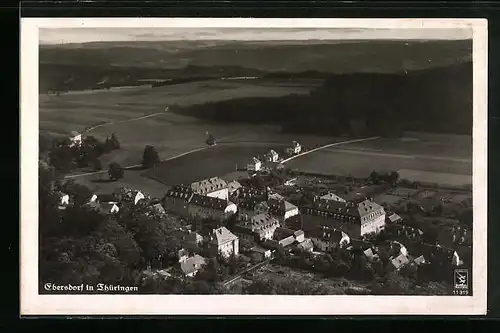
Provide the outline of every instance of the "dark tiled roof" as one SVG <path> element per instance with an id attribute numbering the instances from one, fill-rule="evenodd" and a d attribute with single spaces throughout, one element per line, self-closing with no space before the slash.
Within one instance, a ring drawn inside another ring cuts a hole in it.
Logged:
<path id="1" fill-rule="evenodd" d="M 202 268 L 205 263 L 205 259 L 199 255 L 195 255 L 195 256 L 188 258 L 184 261 L 181 262 L 180 265 L 182 272 L 187 275 L 195 272 Z"/>
<path id="2" fill-rule="evenodd" d="M 208 179 L 207 179 L 196 182 L 193 182 L 190 187 L 195 193 L 202 194 L 210 193 L 219 190 L 227 188 L 228 185 L 226 181 L 219 177 L 213 177 Z"/>
<path id="3" fill-rule="evenodd" d="M 193 205 L 197 205 L 198 206 L 221 210 L 225 210 L 228 206 L 230 204 L 232 204 L 226 200 L 218 198 L 200 195 L 194 194 L 196 195 L 193 195 L 189 203 Z"/>

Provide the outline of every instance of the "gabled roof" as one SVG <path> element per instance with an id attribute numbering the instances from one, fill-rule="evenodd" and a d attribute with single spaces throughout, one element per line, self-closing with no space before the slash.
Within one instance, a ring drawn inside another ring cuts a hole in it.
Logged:
<path id="1" fill-rule="evenodd" d="M 225 227 L 220 227 L 218 228 L 213 230 L 210 235 L 210 242 L 218 245 L 222 245 L 235 240 L 239 238 L 232 233 Z"/>
<path id="2" fill-rule="evenodd" d="M 82 134 L 76 131 L 71 131 L 70 134 L 73 138 L 74 137 Z"/>
<path id="3" fill-rule="evenodd" d="M 202 207 L 206 207 L 219 210 L 225 210 L 229 205 L 234 204 L 226 200 L 215 197 L 211 197 L 195 194 L 194 194 L 191 199 L 189 203 L 192 205 L 200 206 Z"/>
<path id="4" fill-rule="evenodd" d="M 238 181 L 234 180 L 228 183 L 228 188 L 230 192 L 232 192 L 241 188 L 242 188 L 242 186 Z"/>
<path id="5" fill-rule="evenodd" d="M 295 237 L 294 239 L 293 235 L 291 235 L 287 237 L 280 240 L 279 239 L 279 244 L 284 247 L 288 246 L 294 243 L 295 241 Z"/>
<path id="6" fill-rule="evenodd" d="M 182 271 L 185 275 L 191 274 L 197 271 L 202 268 L 203 265 L 205 265 L 205 259 L 197 254 L 192 257 L 190 257 L 185 260 L 180 262 L 180 267 Z"/>
<path id="7" fill-rule="evenodd" d="M 422 255 L 420 256 L 416 258 L 415 258 L 413 262 L 418 265 L 421 265 L 426 263 L 425 257 Z"/>
<path id="8" fill-rule="evenodd" d="M 190 199 L 193 194 L 193 190 L 189 187 L 184 186 L 180 185 L 178 185 L 173 187 L 166 192 L 165 197 L 169 198 L 173 198 L 182 199 L 187 201 L 190 200 Z"/>
<path id="9" fill-rule="evenodd" d="M 390 262 L 395 269 L 399 269 L 405 265 L 409 263 L 409 261 L 408 257 L 402 254 L 401 254 L 396 257 L 391 259 Z"/>
<path id="10" fill-rule="evenodd" d="M 343 239 L 348 237 L 348 235 L 344 232 L 338 229 L 334 228 L 326 228 L 320 227 L 318 228 L 317 228 L 311 233 L 313 237 L 315 237 L 322 240 L 330 242 L 338 243 Z"/>
<path id="11" fill-rule="evenodd" d="M 318 198 L 325 200 L 329 200 L 341 202 L 346 202 L 346 200 L 340 197 L 334 193 L 330 192 L 328 193 L 323 195 Z"/>
<path id="12" fill-rule="evenodd" d="M 212 178 L 201 180 L 202 181 L 193 182 L 190 186 L 193 191 L 199 194 L 209 193 L 218 190 L 227 188 L 228 185 L 226 181 L 219 177 L 212 177 Z"/>
<path id="13" fill-rule="evenodd" d="M 152 205 L 152 209 L 161 214 L 164 214 L 165 212 L 165 210 L 163 206 L 159 203 Z"/>
<path id="14" fill-rule="evenodd" d="M 264 254 L 268 252 L 270 252 L 270 250 L 269 249 L 265 249 L 261 247 L 257 246 L 254 246 L 254 247 L 250 249 L 250 251 L 259 253 Z"/>
<path id="15" fill-rule="evenodd" d="M 364 255 L 371 259 L 373 259 L 378 258 L 378 254 L 375 253 L 372 248 L 369 248 L 364 251 L 363 250 Z"/>
<path id="16" fill-rule="evenodd" d="M 388 219 L 392 222 L 396 222 L 402 219 L 401 218 L 401 217 L 395 213 L 392 213 L 389 217 L 388 215 Z"/>

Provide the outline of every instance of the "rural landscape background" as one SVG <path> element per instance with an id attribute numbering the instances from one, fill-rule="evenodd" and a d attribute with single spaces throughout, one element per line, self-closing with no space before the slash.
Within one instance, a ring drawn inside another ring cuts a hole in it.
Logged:
<path id="1" fill-rule="evenodd" d="M 62 213 L 47 208 L 53 182 L 80 193 L 111 193 L 120 188 L 136 189 L 156 198 L 162 198 L 170 187 L 216 176 L 220 177 L 239 170 L 254 156 L 262 156 L 271 149 L 282 150 L 295 141 L 310 149 L 337 142 L 366 138 L 370 140 L 333 146 L 294 159 L 284 164 L 287 169 L 313 177 L 345 177 L 351 179 L 368 179 L 373 172 L 381 174 L 397 171 L 400 180 L 427 185 L 420 187 L 430 193 L 429 199 L 441 203 L 439 187 L 447 189 L 447 195 L 471 197 L 472 171 L 472 40 L 291 40 L 273 41 L 201 40 L 118 41 L 41 44 L 39 52 L 40 185 L 40 281 L 69 282 L 108 280 L 122 282 L 135 280 L 148 261 L 147 254 L 157 253 L 158 241 L 163 248 L 162 252 L 175 252 L 175 246 L 151 227 L 145 231 L 139 227 L 128 229 L 116 221 L 111 222 L 105 217 L 91 226 L 76 209 L 70 223 L 59 224 Z M 100 142 L 106 142 L 112 134 L 119 144 L 98 157 L 99 162 L 65 163 L 60 155 L 55 166 L 54 142 L 67 138 L 73 130 Z M 281 280 L 321 281 L 333 293 L 341 293 L 342 286 L 358 284 L 364 288 L 374 281 L 357 282 L 350 278 L 321 279 L 313 274 L 267 265 L 254 274 L 265 276 L 279 286 Z M 467 207 L 455 203 L 444 206 L 443 218 L 472 226 L 471 202 Z M 153 145 L 161 161 L 150 168 L 141 167 L 144 148 Z M 112 163 L 118 163 L 125 171 L 124 176 L 114 181 L 108 181 L 108 167 Z M 105 255 L 82 249 L 91 247 L 104 251 L 100 243 L 114 243 L 114 249 Z M 384 193 L 385 204 L 397 206 L 401 196 Z M 217 139 L 217 145 L 211 147 L 206 144 L 207 132 Z M 438 283 L 428 290 L 449 290 Z M 444 227 L 438 223 L 433 233 L 440 233 Z"/>

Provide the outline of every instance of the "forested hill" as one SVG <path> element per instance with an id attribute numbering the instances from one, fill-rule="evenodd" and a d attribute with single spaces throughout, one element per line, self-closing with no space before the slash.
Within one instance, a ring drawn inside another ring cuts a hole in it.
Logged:
<path id="1" fill-rule="evenodd" d="M 213 121 L 225 122 L 269 123 L 281 125 L 284 131 L 328 134 L 333 135 L 344 133 L 354 135 L 397 135 L 405 130 L 425 131 L 443 133 L 470 134 L 472 129 L 472 62 L 445 67 L 389 74 L 373 73 L 331 74 L 325 81 L 323 86 L 314 90 L 308 95 L 292 95 L 276 98 L 244 98 L 199 105 L 174 111 Z"/>

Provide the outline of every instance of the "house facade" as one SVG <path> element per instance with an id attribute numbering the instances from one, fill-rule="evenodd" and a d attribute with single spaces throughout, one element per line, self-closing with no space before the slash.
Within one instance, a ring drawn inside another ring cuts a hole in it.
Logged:
<path id="1" fill-rule="evenodd" d="M 324 226 L 339 229 L 343 231 L 352 237 L 357 238 L 367 234 L 380 232 L 385 226 L 385 211 L 383 207 L 370 200 L 366 200 L 358 203 L 324 200 L 315 198 L 313 204 L 304 206 L 300 209 L 302 217 L 302 228 L 305 232 L 314 230 L 320 226 Z"/>
<path id="2" fill-rule="evenodd" d="M 211 197 L 194 194 L 191 198 L 188 203 L 187 208 L 189 216 L 193 218 L 197 218 L 206 219 L 208 218 L 216 220 L 224 220 L 237 213 L 237 205 L 227 200 L 222 199 L 215 197 Z"/>
<path id="3" fill-rule="evenodd" d="M 238 256 L 239 252 L 239 240 L 237 236 L 230 231 L 225 227 L 221 227 L 214 229 L 210 232 L 206 240 L 209 252 L 213 255 L 220 254 L 225 257 L 229 257 L 232 255 Z"/>
<path id="4" fill-rule="evenodd" d="M 261 170 L 262 164 L 262 162 L 258 159 L 255 157 L 253 157 L 251 161 L 247 164 L 247 170 L 250 172 L 255 172 Z"/>
<path id="5" fill-rule="evenodd" d="M 279 156 L 277 152 L 273 150 L 270 150 L 269 152 L 265 154 L 265 161 L 267 162 L 271 162 L 275 163 L 278 162 L 279 158 Z"/>
<path id="6" fill-rule="evenodd" d="M 194 193 L 199 195 L 228 200 L 229 196 L 229 191 L 227 182 L 219 177 L 213 177 L 211 178 L 191 183 L 190 187 L 193 192 Z"/>
<path id="7" fill-rule="evenodd" d="M 296 206 L 285 200 L 270 199 L 268 202 L 269 208 L 269 212 L 272 216 L 276 218 L 281 222 L 282 222 L 290 218 L 299 214 L 299 208 Z"/>
<path id="8" fill-rule="evenodd" d="M 80 147 L 82 143 L 82 134 L 78 132 L 74 131 L 73 130 L 70 134 L 69 139 L 71 143 L 70 142 L 70 147 L 75 147 L 73 146 Z"/>
<path id="9" fill-rule="evenodd" d="M 317 250 L 324 252 L 327 252 L 337 248 L 347 248 L 350 243 L 350 239 L 348 235 L 344 232 L 338 229 L 332 229 L 323 227 L 317 229 L 309 234 L 309 237 Z"/>
<path id="10" fill-rule="evenodd" d="M 261 241 L 267 239 L 269 240 L 273 238 L 275 230 L 279 227 L 279 221 L 268 214 L 259 214 L 251 217 L 246 215 L 242 215 L 239 222 L 234 226 L 233 230 L 237 235 L 243 239 L 252 240 L 256 239 Z"/>
<path id="11" fill-rule="evenodd" d="M 163 207 L 168 211 L 180 216 L 184 217 L 188 217 L 189 215 L 188 205 L 191 199 L 194 195 L 193 191 L 189 187 L 181 186 L 175 186 L 168 190 L 162 200 Z"/>

